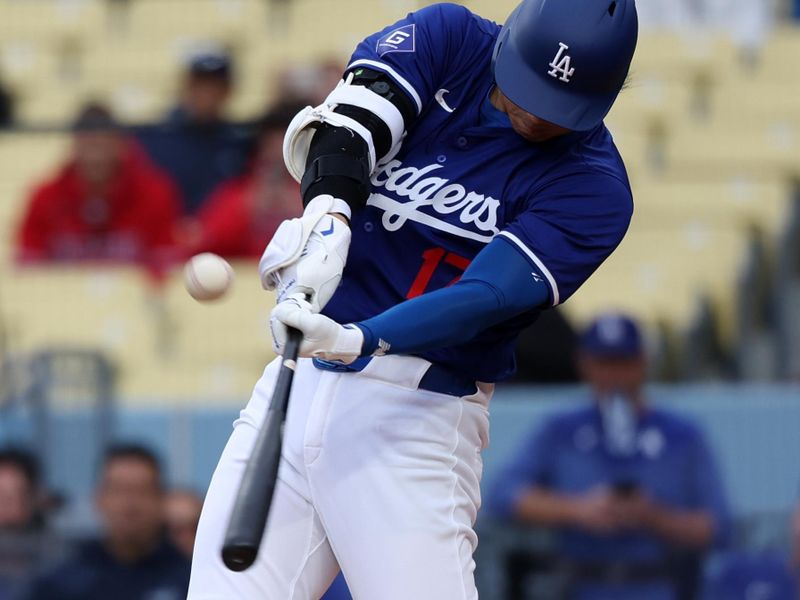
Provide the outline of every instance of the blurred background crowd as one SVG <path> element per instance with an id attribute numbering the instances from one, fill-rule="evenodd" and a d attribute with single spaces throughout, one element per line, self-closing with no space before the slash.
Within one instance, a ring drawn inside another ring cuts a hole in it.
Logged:
<path id="1" fill-rule="evenodd" d="M 299 213 L 298 186 L 282 166 L 282 133 L 300 107 L 318 104 L 338 82 L 349 53 L 360 39 L 428 3 L 422 0 L 0 0 L 0 600 L 170 600 L 184 597 L 191 549 L 203 493 L 234 419 L 271 354 L 266 320 L 274 299 L 260 289 L 255 262 L 280 221 Z M 639 0 L 641 35 L 630 82 L 607 121 L 628 166 L 636 200 L 634 224 L 619 250 L 567 305 L 547 313 L 519 339 L 517 378 L 499 387 L 492 408 L 492 444 L 486 452 L 477 576 L 483 599 L 764 600 L 797 598 L 800 554 L 800 454 L 800 0 Z M 187 257 L 206 250 L 231 259 L 239 277 L 233 295 L 212 307 L 194 304 L 182 289 L 180 267 Z M 462 4 L 501 23 L 516 0 L 469 0 Z M 345 582 L 337 581 L 328 598 L 348 598 Z"/>

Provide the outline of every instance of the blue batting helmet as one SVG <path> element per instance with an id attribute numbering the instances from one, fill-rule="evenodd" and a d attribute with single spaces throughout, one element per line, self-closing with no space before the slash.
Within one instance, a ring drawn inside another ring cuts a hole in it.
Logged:
<path id="1" fill-rule="evenodd" d="M 572 130 L 585 131 L 599 125 L 610 110 L 626 79 L 638 38 L 638 19 L 634 0 L 524 0 L 508 19 L 499 36 L 494 49 L 494 76 L 499 89 L 515 104 L 537 117 Z"/>

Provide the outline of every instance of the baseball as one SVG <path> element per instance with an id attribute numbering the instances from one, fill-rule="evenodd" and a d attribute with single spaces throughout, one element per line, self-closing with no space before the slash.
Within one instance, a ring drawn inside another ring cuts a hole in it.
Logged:
<path id="1" fill-rule="evenodd" d="M 186 289 L 194 299 L 203 302 L 212 301 L 221 298 L 230 288 L 234 279 L 233 270 L 228 262 L 218 255 L 211 253 L 201 253 L 191 258 L 186 264 L 184 270 L 184 280 Z"/>

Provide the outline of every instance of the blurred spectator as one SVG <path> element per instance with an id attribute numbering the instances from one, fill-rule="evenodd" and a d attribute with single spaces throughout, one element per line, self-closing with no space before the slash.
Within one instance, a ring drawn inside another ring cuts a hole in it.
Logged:
<path id="1" fill-rule="evenodd" d="M 202 509 L 203 499 L 194 491 L 187 489 L 178 489 L 168 492 L 165 501 L 165 521 L 169 538 L 173 545 L 191 560 L 200 514 Z"/>
<path id="2" fill-rule="evenodd" d="M 13 100 L 11 95 L 0 80 L 0 129 L 9 128 L 13 123 Z"/>
<path id="3" fill-rule="evenodd" d="M 34 570 L 59 558 L 62 547 L 57 538 L 45 530 L 42 512 L 42 494 L 40 486 L 38 462 L 32 454 L 24 450 L 8 448 L 0 451 L 0 600 L 15 597 Z"/>
<path id="4" fill-rule="evenodd" d="M 222 53 L 203 53 L 192 58 L 186 72 L 179 103 L 161 124 L 141 129 L 138 136 L 152 159 L 175 180 L 181 194 L 184 214 L 194 214 L 213 189 L 225 180 L 240 175 L 245 168 L 247 144 L 246 136 L 241 129 L 224 120 L 224 112 L 233 88 L 233 72 L 230 58 Z"/>
<path id="5" fill-rule="evenodd" d="M 36 527 L 41 521 L 38 509 L 39 468 L 36 459 L 29 453 L 23 450 L 15 449 L 0 450 L 0 530 L 24 530 Z"/>
<path id="6" fill-rule="evenodd" d="M 173 231 L 178 211 L 178 204 L 174 188 L 167 178 L 153 166 L 137 145 L 124 134 L 107 108 L 98 104 L 90 104 L 82 110 L 74 125 L 74 140 L 71 156 L 55 175 L 38 186 L 31 196 L 17 236 L 18 257 L 21 262 L 95 260 L 138 262 L 155 268 L 167 261 L 173 245 Z"/>
<path id="7" fill-rule="evenodd" d="M 192 254 L 203 251 L 212 252 L 231 258 L 259 258 L 281 221 L 300 215 L 302 208 L 298 184 L 291 176 L 285 166 L 282 155 L 282 144 L 285 131 L 290 121 L 299 109 L 293 106 L 283 106 L 269 113 L 260 123 L 254 159 L 248 174 L 224 183 L 215 191 L 200 211 L 197 221 L 187 235 Z"/>
<path id="8" fill-rule="evenodd" d="M 279 78 L 278 86 L 280 90 L 279 95 L 284 101 L 315 106 L 321 103 L 340 82 L 344 71 L 344 66 L 336 60 L 329 60 L 318 63 L 302 66 L 294 66 L 282 72 Z"/>
<path id="9" fill-rule="evenodd" d="M 667 600 L 693 597 L 691 570 L 698 568 L 699 554 L 689 561 L 686 552 L 699 553 L 727 536 L 729 516 L 719 477 L 703 435 L 693 424 L 667 411 L 650 407 L 643 392 L 646 364 L 640 332 L 633 320 L 620 315 L 605 315 L 594 322 L 580 338 L 580 370 L 592 389 L 592 405 L 551 417 L 537 434 L 528 439 L 492 489 L 489 505 L 499 514 L 528 524 L 557 528 L 559 544 L 554 571 L 562 576 L 565 587 L 559 598 L 634 600 Z M 680 563 L 681 574 L 674 572 Z"/>
<path id="10" fill-rule="evenodd" d="M 146 599 L 180 600 L 186 597 L 189 577 L 189 561 L 166 540 L 164 533 L 164 497 L 159 460 L 146 448 L 133 445 L 120 445 L 108 449 L 101 471 L 95 500 L 105 528 L 103 538 L 83 543 L 72 558 L 35 581 L 27 597 L 31 600 L 140 600 Z"/>

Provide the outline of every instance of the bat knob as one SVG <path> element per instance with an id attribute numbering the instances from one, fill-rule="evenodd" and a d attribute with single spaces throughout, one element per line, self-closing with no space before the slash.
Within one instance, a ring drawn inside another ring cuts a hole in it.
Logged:
<path id="1" fill-rule="evenodd" d="M 247 545 L 226 545 L 222 551 L 222 560 L 228 569 L 235 572 L 240 572 L 249 568 L 255 561 L 257 550 L 251 546 Z"/>

